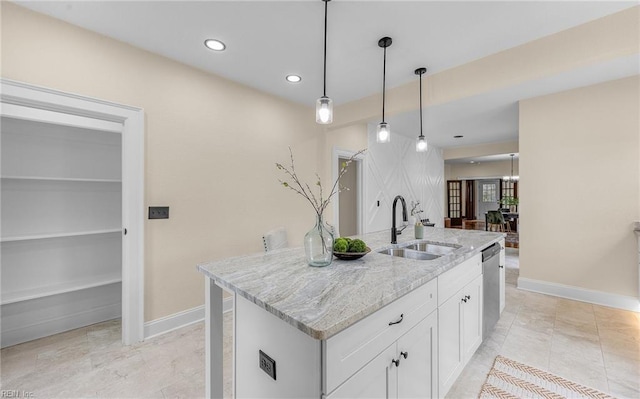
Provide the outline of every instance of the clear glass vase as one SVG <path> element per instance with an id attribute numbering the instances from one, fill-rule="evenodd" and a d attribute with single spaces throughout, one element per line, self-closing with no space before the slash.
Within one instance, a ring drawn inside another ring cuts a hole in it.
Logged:
<path id="1" fill-rule="evenodd" d="M 334 240 L 333 227 L 325 223 L 324 223 L 322 215 L 317 215 L 315 226 L 305 235 L 304 242 L 305 253 L 307 262 L 310 266 L 319 267 L 327 266 L 331 264 L 333 256 L 333 248 Z"/>

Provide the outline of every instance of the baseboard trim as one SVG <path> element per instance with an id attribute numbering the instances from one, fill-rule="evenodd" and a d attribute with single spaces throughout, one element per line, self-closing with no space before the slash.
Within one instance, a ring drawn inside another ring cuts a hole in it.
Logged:
<path id="1" fill-rule="evenodd" d="M 205 307 L 203 305 L 161 318 L 148 322 L 144 323 L 144 339 L 146 340 L 199 322 L 203 321 L 205 317 Z M 231 311 L 233 308 L 233 297 L 224 298 L 223 305 L 223 310 L 225 313 Z"/>
<path id="2" fill-rule="evenodd" d="M 517 283 L 517 288 L 524 290 L 585 302 L 635 312 L 640 312 L 640 299 L 633 297 L 609 293 L 560 284 L 519 277 Z"/>
<path id="3" fill-rule="evenodd" d="M 117 303 L 81 311 L 55 318 L 36 322 L 28 325 L 24 325 L 14 329 L 2 331 L 1 346 L 3 348 L 64 332 L 121 317 L 122 304 Z"/>

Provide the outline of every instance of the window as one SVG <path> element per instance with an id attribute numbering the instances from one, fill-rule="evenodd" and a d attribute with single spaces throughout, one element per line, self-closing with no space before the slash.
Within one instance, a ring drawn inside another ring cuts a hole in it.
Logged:
<path id="1" fill-rule="evenodd" d="M 517 197 L 517 182 L 506 181 L 502 181 L 502 188 L 501 197 Z"/>
<path id="2" fill-rule="evenodd" d="M 491 183 L 493 184 L 482 184 L 482 202 L 493 202 L 497 203 L 498 202 L 497 193 L 497 188 L 495 183 Z"/>
<path id="3" fill-rule="evenodd" d="M 462 205 L 461 194 L 462 182 L 458 180 L 451 180 L 447 182 L 448 211 L 448 218 L 461 218 L 461 213 Z"/>

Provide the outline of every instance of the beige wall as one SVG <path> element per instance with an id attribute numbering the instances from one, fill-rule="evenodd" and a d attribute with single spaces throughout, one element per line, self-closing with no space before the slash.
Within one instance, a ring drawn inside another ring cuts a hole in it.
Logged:
<path id="1" fill-rule="evenodd" d="M 486 156 L 491 155 L 518 153 L 519 151 L 518 141 L 511 141 L 507 142 L 491 143 L 471 146 L 447 148 L 443 150 L 443 156 L 445 160 Z"/>
<path id="2" fill-rule="evenodd" d="M 301 198 L 280 186 L 274 163 L 288 161 L 287 146 L 291 145 L 295 152 L 298 170 L 312 181 L 315 170 L 322 170 L 331 158 L 322 159 L 325 140 L 322 130 L 315 122 L 313 108 L 302 107 L 131 46 L 27 10 L 7 2 L 2 2 L 2 77 L 143 108 L 145 112 L 145 201 L 147 205 L 170 205 L 171 219 L 145 221 L 145 320 L 151 320 L 201 305 L 203 301 L 203 277 L 194 268 L 198 262 L 261 251 L 261 233 L 280 225 L 287 226 L 290 243 L 301 245 L 303 235 L 313 224 L 314 212 Z M 341 143 L 340 136 L 331 138 L 332 145 Z M 202 57 L 215 57 L 204 49 Z"/>
<path id="3" fill-rule="evenodd" d="M 612 60 L 621 57 L 637 54 L 640 43 L 640 5 L 589 22 L 471 62 L 433 74 L 428 74 L 423 80 L 423 87 L 425 91 L 425 107 L 443 103 L 514 85 L 534 79 L 552 76 L 574 69 Z M 334 118 L 334 125 L 342 125 L 364 121 L 378 115 L 381 94 L 377 94 L 353 102 L 338 106 Z M 386 113 L 390 116 L 417 109 L 415 98 L 415 88 L 413 82 L 387 90 Z"/>
<path id="4" fill-rule="evenodd" d="M 632 222 L 640 219 L 640 104 L 638 96 L 640 89 L 640 78 L 636 76 L 592 86 L 522 101 L 520 105 L 520 212 L 521 218 L 520 277 L 629 296 L 638 296 L 638 267 L 636 239 L 632 231 Z"/>
<path id="5" fill-rule="evenodd" d="M 446 164 L 445 173 L 445 180 L 456 180 L 460 178 L 467 178 L 500 177 L 510 175 L 511 171 L 511 160 L 505 161 L 483 162 L 471 164 L 469 163 L 460 163 Z M 518 175 L 519 171 L 519 164 L 517 158 L 513 163 L 513 167 L 514 175 Z"/>
<path id="6" fill-rule="evenodd" d="M 340 128 L 328 129 L 322 136 L 323 145 L 321 147 L 321 159 L 332 160 L 334 151 L 336 149 L 354 152 L 367 148 L 367 124 L 356 124 L 349 126 Z M 333 174 L 333 163 L 323 163 L 322 167 L 326 168 L 322 171 L 323 181 L 331 182 Z M 326 219 L 330 223 L 335 223 L 334 217 L 333 206 L 327 208 Z M 369 155 L 365 152 L 364 156 L 367 157 Z"/>

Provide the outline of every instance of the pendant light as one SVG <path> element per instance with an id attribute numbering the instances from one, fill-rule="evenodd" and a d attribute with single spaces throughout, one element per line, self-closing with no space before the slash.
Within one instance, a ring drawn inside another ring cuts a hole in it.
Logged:
<path id="1" fill-rule="evenodd" d="M 510 154 L 511 160 L 511 175 L 509 176 L 503 176 L 503 181 L 508 182 L 516 182 L 519 180 L 519 176 L 514 176 L 513 171 L 513 163 L 515 154 Z"/>
<path id="2" fill-rule="evenodd" d="M 392 39 L 389 37 L 382 37 L 378 42 L 379 47 L 384 48 L 383 69 L 383 82 L 382 105 L 382 122 L 378 125 L 377 130 L 376 141 L 379 143 L 386 143 L 390 142 L 390 128 L 389 124 L 385 122 L 385 100 L 386 78 L 386 50 L 392 43 Z"/>
<path id="3" fill-rule="evenodd" d="M 328 2 L 331 0 L 321 0 L 325 3 L 324 30 L 324 65 L 323 88 L 323 96 L 318 99 L 316 105 L 316 122 L 320 124 L 328 124 L 332 123 L 333 117 L 333 104 L 331 99 L 326 96 L 326 86 L 327 42 L 327 16 Z"/>
<path id="4" fill-rule="evenodd" d="M 426 139 L 423 134 L 423 122 L 422 91 L 422 75 L 428 70 L 423 67 L 415 70 L 415 74 L 419 75 L 420 93 L 420 100 L 419 104 L 420 104 L 419 110 L 420 114 L 420 134 L 417 139 L 416 144 L 416 152 L 427 152 L 428 146 Z"/>

